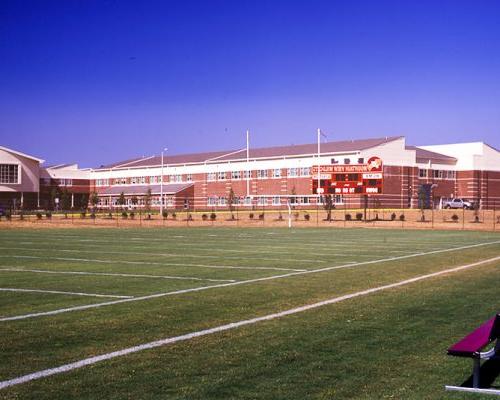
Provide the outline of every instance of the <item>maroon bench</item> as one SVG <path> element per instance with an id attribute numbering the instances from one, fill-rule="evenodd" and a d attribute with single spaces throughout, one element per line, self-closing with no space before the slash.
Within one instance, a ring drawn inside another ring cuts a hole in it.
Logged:
<path id="1" fill-rule="evenodd" d="M 480 374 L 481 360 L 486 360 L 500 356 L 500 313 L 499 313 L 463 338 L 448 349 L 448 355 L 462 357 L 473 358 L 473 388 L 480 388 Z M 496 344 L 490 350 L 483 352 L 481 351 L 496 340 Z M 447 386 L 447 389 L 454 390 L 455 387 Z"/>

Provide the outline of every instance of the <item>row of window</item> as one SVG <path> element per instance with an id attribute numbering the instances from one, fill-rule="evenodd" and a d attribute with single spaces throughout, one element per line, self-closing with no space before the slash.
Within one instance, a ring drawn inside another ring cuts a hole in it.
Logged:
<path id="1" fill-rule="evenodd" d="M 423 169 L 419 169 L 419 177 L 421 178 L 425 178 L 446 179 L 455 179 L 456 177 L 456 171 L 448 170 L 437 170 Z"/>

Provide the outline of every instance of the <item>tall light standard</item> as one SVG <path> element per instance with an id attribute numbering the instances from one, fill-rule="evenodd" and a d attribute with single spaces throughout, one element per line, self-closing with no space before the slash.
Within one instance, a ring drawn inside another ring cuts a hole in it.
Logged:
<path id="1" fill-rule="evenodd" d="M 167 152 L 168 148 L 164 148 L 161 152 L 161 169 L 160 188 L 160 217 L 164 216 L 163 215 L 163 186 L 164 166 L 164 152 Z"/>

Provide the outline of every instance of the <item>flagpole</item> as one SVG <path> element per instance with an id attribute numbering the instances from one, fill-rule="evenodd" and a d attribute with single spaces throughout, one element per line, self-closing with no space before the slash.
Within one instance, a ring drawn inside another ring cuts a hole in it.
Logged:
<path id="1" fill-rule="evenodd" d="M 249 196 L 249 188 L 250 180 L 249 182 L 250 176 L 249 178 L 250 173 L 249 160 L 249 131 L 247 128 L 246 135 L 246 151 L 247 167 L 246 176 L 247 174 L 246 185 L 246 194 L 248 198 Z"/>
<path id="2" fill-rule="evenodd" d="M 318 202 L 319 204 L 319 198 L 320 192 L 319 187 L 320 189 L 320 139 L 321 131 L 319 127 L 317 130 L 317 153 L 318 161 L 317 180 L 317 186 Z"/>

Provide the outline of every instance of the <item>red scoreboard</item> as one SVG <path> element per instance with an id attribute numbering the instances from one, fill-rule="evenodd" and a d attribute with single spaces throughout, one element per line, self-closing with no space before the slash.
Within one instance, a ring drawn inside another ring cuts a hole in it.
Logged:
<path id="1" fill-rule="evenodd" d="M 313 193 L 318 194 L 353 195 L 374 195 L 382 193 L 383 181 L 383 171 L 382 160 L 378 157 L 371 157 L 366 164 L 338 164 L 313 166 L 311 170 L 312 177 Z M 318 188 L 318 179 L 319 181 L 319 191 Z"/>

